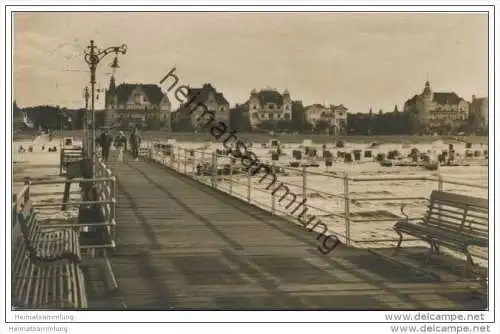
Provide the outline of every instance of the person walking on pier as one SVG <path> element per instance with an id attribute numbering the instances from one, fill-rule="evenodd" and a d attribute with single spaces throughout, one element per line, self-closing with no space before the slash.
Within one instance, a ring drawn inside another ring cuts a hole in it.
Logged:
<path id="1" fill-rule="evenodd" d="M 108 131 L 105 127 L 99 138 L 99 145 L 101 146 L 103 161 L 108 163 L 109 153 L 113 140 L 112 136 L 108 133 Z"/>
<path id="2" fill-rule="evenodd" d="M 123 153 L 126 148 L 127 140 L 125 135 L 123 131 L 120 131 L 119 133 L 114 140 L 115 146 L 118 150 L 118 154 L 117 161 L 122 162 L 123 160 Z"/>
<path id="3" fill-rule="evenodd" d="M 132 132 L 129 139 L 132 152 L 132 156 L 134 160 L 134 161 L 138 161 L 139 148 L 140 146 L 141 138 L 138 132 L 137 128 L 133 127 Z"/>

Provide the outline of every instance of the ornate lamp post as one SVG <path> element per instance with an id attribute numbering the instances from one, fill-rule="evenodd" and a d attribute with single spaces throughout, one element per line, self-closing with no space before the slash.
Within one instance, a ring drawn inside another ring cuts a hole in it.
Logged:
<path id="1" fill-rule="evenodd" d="M 90 96 L 88 87 L 86 86 L 83 93 L 83 96 L 85 100 L 85 107 L 83 121 L 83 138 L 82 142 L 83 146 L 83 151 L 86 152 L 88 151 L 88 133 L 87 135 L 88 129 L 88 112 L 89 106 L 88 104 Z"/>
<path id="2" fill-rule="evenodd" d="M 101 50 L 96 47 L 92 39 L 89 46 L 85 50 L 84 61 L 89 65 L 90 71 L 91 95 L 91 106 L 90 123 L 92 127 L 90 136 L 91 140 L 88 145 L 86 155 L 90 157 L 93 162 L 95 155 L 95 144 L 96 140 L 95 131 L 95 85 L 96 81 L 95 77 L 96 71 L 97 66 L 102 59 L 106 56 L 111 53 L 115 53 L 115 59 L 113 63 L 117 67 L 117 57 L 118 53 L 126 54 L 127 46 L 124 44 L 118 47 L 118 46 L 109 47 L 105 49 Z"/>

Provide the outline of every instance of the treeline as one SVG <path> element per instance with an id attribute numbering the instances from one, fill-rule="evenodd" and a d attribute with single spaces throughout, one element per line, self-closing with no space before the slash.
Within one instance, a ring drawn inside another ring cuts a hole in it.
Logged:
<path id="1" fill-rule="evenodd" d="M 367 114 L 360 113 L 347 115 L 347 128 L 349 134 L 366 135 L 394 135 L 417 134 L 425 131 L 420 125 L 416 113 L 408 112 L 399 112 L 396 106 L 392 113 L 384 113 L 380 109 L 377 115 L 371 112 Z"/>
<path id="2" fill-rule="evenodd" d="M 341 133 L 347 135 L 398 135 L 425 134 L 429 132 L 420 125 L 416 113 L 411 111 L 399 112 L 396 106 L 392 112 L 385 113 L 381 110 L 377 113 L 370 112 L 366 113 L 348 114 L 345 129 L 333 129 L 328 122 L 319 122 L 314 125 L 306 121 L 304 105 L 299 101 L 295 101 L 292 105 L 292 120 L 270 120 L 261 122 L 258 128 L 251 128 L 248 112 L 242 104 L 230 109 L 228 128 L 241 132 L 295 132 L 307 134 L 314 134 Z M 82 129 L 84 125 L 84 109 L 70 109 L 46 105 L 23 108 L 19 108 L 14 101 L 13 108 L 13 122 L 15 128 L 25 128 L 26 126 L 23 121 L 23 114 L 27 115 L 29 121 L 37 128 L 57 130 L 58 129 Z M 487 136 L 487 129 L 482 129 L 478 126 L 479 122 L 476 115 L 471 112 L 469 120 L 460 127 L 453 130 L 448 124 L 436 129 L 432 129 L 432 132 L 445 133 L 474 133 Z M 179 111 L 172 114 L 171 127 L 174 132 L 195 132 L 188 113 Z M 144 129 L 156 130 L 165 126 L 165 121 L 156 119 L 149 119 L 140 126 Z M 95 127 L 99 128 L 105 125 L 105 111 L 95 111 Z M 123 127 L 128 127 L 129 119 L 123 119 Z"/>
<path id="3" fill-rule="evenodd" d="M 26 114 L 27 122 L 33 124 L 33 127 L 37 129 L 41 128 L 42 130 L 75 129 L 82 129 L 84 125 L 84 121 L 85 109 L 69 109 L 58 106 L 43 105 L 23 108 L 19 108 L 14 101 L 13 108 L 13 119 L 14 127 L 19 128 L 27 128 L 28 126 L 24 121 L 24 116 Z M 96 111 L 95 116 L 96 127 L 102 127 L 105 123 L 105 115 L 104 111 Z"/>

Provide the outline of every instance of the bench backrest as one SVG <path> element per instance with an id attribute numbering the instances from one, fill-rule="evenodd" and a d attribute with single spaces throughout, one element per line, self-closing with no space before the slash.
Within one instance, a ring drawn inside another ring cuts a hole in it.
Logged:
<path id="1" fill-rule="evenodd" d="M 488 238 L 488 199 L 474 197 L 439 191 L 433 191 L 430 197 L 428 209 L 424 220 L 424 224 L 435 225 L 441 228 L 449 229 L 480 237 Z"/>
<path id="2" fill-rule="evenodd" d="M 38 234 L 40 229 L 37 213 L 34 211 L 31 200 L 26 202 L 24 206 L 17 214 L 17 220 L 21 233 L 22 240 L 25 248 L 29 255 L 33 257 L 37 257 L 37 253 L 33 245 L 33 241 Z"/>
<path id="3" fill-rule="evenodd" d="M 19 307 L 23 307 L 28 304 L 28 300 L 25 300 L 30 294 L 32 287 L 31 281 L 33 278 L 33 262 L 30 256 L 30 252 L 28 249 L 22 226 L 21 221 L 25 219 L 22 212 L 17 212 L 18 218 L 18 222 L 13 230 L 11 260 L 11 304 Z"/>

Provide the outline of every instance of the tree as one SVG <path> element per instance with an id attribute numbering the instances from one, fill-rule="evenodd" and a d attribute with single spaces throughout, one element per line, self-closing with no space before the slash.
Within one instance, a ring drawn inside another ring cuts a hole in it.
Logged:
<path id="1" fill-rule="evenodd" d="M 309 122 L 308 122 L 306 118 L 305 109 L 301 101 L 293 101 L 292 106 L 292 110 L 291 114 L 292 114 L 291 126 L 292 130 L 297 131 L 301 133 L 309 133 L 313 130 L 313 125 Z"/>
<path id="2" fill-rule="evenodd" d="M 332 127 L 331 123 L 329 121 L 321 120 L 316 123 L 315 129 L 317 133 L 325 133 L 329 131 Z"/>
<path id="3" fill-rule="evenodd" d="M 240 132 L 247 132 L 251 130 L 250 122 L 248 114 L 245 110 L 244 106 L 238 105 L 234 106 L 236 107 L 230 109 L 229 118 L 229 128 L 234 129 Z"/>
<path id="4" fill-rule="evenodd" d="M 174 132 L 193 132 L 194 130 L 190 118 L 184 115 L 179 115 L 173 119 L 171 124 L 173 133 Z"/>

